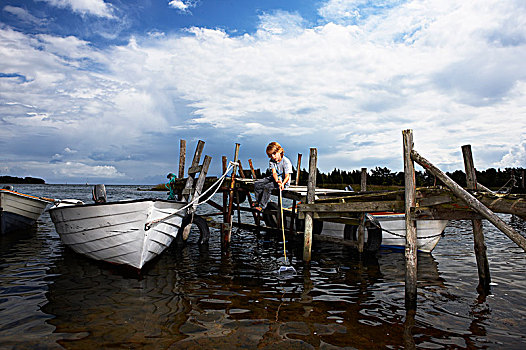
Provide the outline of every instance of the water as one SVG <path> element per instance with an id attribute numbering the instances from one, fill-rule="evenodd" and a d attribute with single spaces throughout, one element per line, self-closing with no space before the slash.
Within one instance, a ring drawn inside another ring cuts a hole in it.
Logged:
<path id="1" fill-rule="evenodd" d="M 278 273 L 283 252 L 282 239 L 234 228 L 230 250 L 221 254 L 219 231 L 211 227 L 211 239 L 207 248 L 196 245 L 197 234 L 191 235 L 187 246 L 171 248 L 145 268 L 140 276 L 128 270 L 93 261 L 76 254 L 62 244 L 47 213 L 43 214 L 36 230 L 0 237 L 0 348 L 13 349 L 94 349 L 98 348 L 155 349 L 231 349 L 235 348 L 260 349 L 404 348 L 449 349 L 525 349 L 526 343 L 526 254 L 488 222 L 484 222 L 492 282 L 492 294 L 484 299 L 475 292 L 478 280 L 470 222 L 456 221 L 449 224 L 442 239 L 432 254 L 420 254 L 418 258 L 418 304 L 416 314 L 406 314 L 404 306 L 404 253 L 383 250 L 375 256 L 361 257 L 351 249 L 324 242 L 314 242 L 311 266 L 304 266 L 301 260 L 302 247 L 287 241 L 287 256 L 298 273 L 282 275 Z M 67 185 L 20 185 L 15 188 L 22 192 L 56 198 L 75 198 L 91 202 L 91 186 Z M 164 193 L 137 191 L 135 186 L 107 186 L 108 198 L 115 199 L 146 197 L 164 197 Z M 503 219 L 524 234 L 525 223 L 502 214 Z M 203 205 L 199 210 L 216 211 Z"/>

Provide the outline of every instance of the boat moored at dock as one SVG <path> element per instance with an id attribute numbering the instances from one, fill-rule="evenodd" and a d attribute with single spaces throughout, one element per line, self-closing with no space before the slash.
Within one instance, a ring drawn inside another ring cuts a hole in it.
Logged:
<path id="1" fill-rule="evenodd" d="M 172 200 L 152 199 L 138 199 L 113 202 L 83 204 L 81 201 L 65 200 L 49 210 L 51 218 L 60 237 L 64 244 L 76 252 L 91 258 L 111 263 L 128 265 L 139 270 L 149 261 L 153 259 L 164 251 L 176 237 L 186 212 L 185 203 Z"/>

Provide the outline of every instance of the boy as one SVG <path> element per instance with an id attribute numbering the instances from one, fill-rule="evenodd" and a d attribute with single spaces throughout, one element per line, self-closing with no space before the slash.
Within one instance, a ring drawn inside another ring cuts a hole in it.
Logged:
<path id="1" fill-rule="evenodd" d="M 292 165 L 289 159 L 284 156 L 284 150 L 278 142 L 271 142 L 267 147 L 266 152 L 269 158 L 269 167 L 272 171 L 272 175 L 256 181 L 254 185 L 254 189 L 256 200 L 253 204 L 253 206 L 256 210 L 263 211 L 266 207 L 268 202 L 269 202 L 272 189 L 277 189 L 282 190 L 290 185 L 290 175 L 292 172 Z"/>

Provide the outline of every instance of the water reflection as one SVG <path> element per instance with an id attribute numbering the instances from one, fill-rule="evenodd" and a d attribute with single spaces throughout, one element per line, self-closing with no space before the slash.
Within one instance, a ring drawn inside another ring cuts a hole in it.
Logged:
<path id="1" fill-rule="evenodd" d="M 228 254 L 222 254 L 217 239 L 202 247 L 192 243 L 181 247 L 173 246 L 138 276 L 132 271 L 89 260 L 66 249 L 53 268 L 48 271 L 49 290 L 46 295 L 48 301 L 41 310 L 52 317 L 46 322 L 55 327 L 55 334 L 60 335 L 59 344 L 67 348 L 107 347 L 112 346 L 167 348 L 175 344 L 179 347 L 283 347 L 296 348 L 329 346 L 344 347 L 402 347 L 415 342 L 412 336 L 414 332 L 432 341 L 453 336 L 448 331 L 432 329 L 428 323 L 408 318 L 404 308 L 404 254 L 385 252 L 376 256 L 360 256 L 350 249 L 329 244 L 320 245 L 312 252 L 316 259 L 306 266 L 294 256 L 300 248 L 290 242 L 290 256 L 298 274 L 284 278 L 277 273 L 280 242 L 273 241 L 267 236 L 244 235 L 233 244 Z M 446 288 L 437 270 L 437 263 L 430 254 L 419 256 L 419 293 L 423 298 Z"/>

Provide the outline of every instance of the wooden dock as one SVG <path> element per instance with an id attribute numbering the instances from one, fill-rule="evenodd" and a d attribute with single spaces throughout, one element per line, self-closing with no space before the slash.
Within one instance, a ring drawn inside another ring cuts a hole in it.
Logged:
<path id="1" fill-rule="evenodd" d="M 307 186 L 298 186 L 301 166 L 301 153 L 298 157 L 296 177 L 292 185 L 282 192 L 283 197 L 292 200 L 292 207 L 285 212 L 287 217 L 285 231 L 293 235 L 303 235 L 304 240 L 303 259 L 307 264 L 311 259 L 311 252 L 316 221 L 325 221 L 342 223 L 357 226 L 357 241 L 329 238 L 339 243 L 354 246 L 360 253 L 364 253 L 366 222 L 365 217 L 367 213 L 382 212 L 392 212 L 405 213 L 406 241 L 405 247 L 406 267 L 406 309 L 411 310 L 416 308 L 417 254 L 416 220 L 473 220 L 474 248 L 477 261 L 479 279 L 478 292 L 487 295 L 490 291 L 490 273 L 481 219 L 488 220 L 526 252 L 526 238 L 501 220 L 495 213 L 508 213 L 526 219 L 526 195 L 496 194 L 477 182 L 470 145 L 462 146 L 467 184 L 466 190 L 457 184 L 414 149 L 411 130 L 402 131 L 403 142 L 405 188 L 393 191 L 367 191 L 366 169 L 362 168 L 361 189 L 357 192 L 316 187 L 317 159 L 317 149 L 310 148 L 309 166 Z M 270 230 L 278 228 L 266 223 L 265 227 L 260 223 L 270 216 L 276 216 L 276 223 L 280 222 L 280 210 L 270 209 L 264 214 L 239 204 L 247 199 L 251 205 L 256 173 L 249 159 L 250 171 L 245 171 L 238 157 L 240 144 L 236 144 L 234 156 L 234 167 L 230 176 L 219 190 L 223 197 L 222 204 L 210 200 L 206 202 L 219 211 L 210 216 L 221 216 L 220 226 L 222 234 L 221 238 L 222 246 L 226 249 L 230 243 L 233 225 L 260 230 Z M 441 186 L 416 188 L 414 166 L 415 162 L 424 168 L 441 182 Z M 250 212 L 254 219 L 254 224 L 241 221 L 241 211 Z M 227 157 L 223 157 L 223 172 L 227 170 Z M 299 220 L 303 220 L 302 230 L 298 229 L 295 224 Z M 180 167 L 184 168 L 184 157 L 180 156 Z M 233 218 L 237 211 L 237 221 Z"/>

